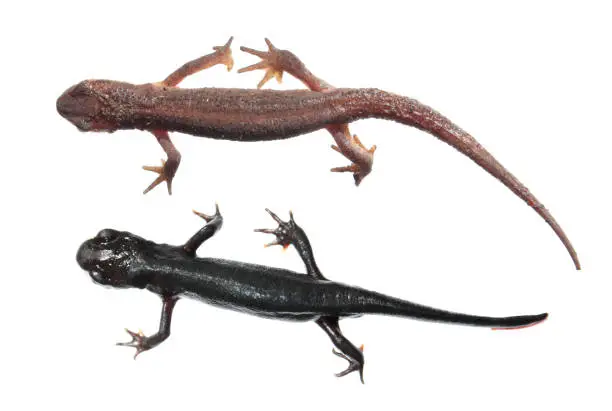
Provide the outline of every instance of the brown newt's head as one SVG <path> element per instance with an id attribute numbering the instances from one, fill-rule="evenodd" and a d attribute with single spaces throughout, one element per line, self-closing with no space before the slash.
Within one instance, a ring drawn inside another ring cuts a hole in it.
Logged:
<path id="1" fill-rule="evenodd" d="M 62 94 L 57 100 L 56 105 L 58 113 L 69 121 L 82 131 L 103 131 L 112 132 L 118 128 L 117 120 L 113 120 L 113 112 L 108 92 L 111 89 L 114 82 L 105 80 L 85 80 L 71 87 Z"/>
<path id="2" fill-rule="evenodd" d="M 145 240 L 128 232 L 124 232 L 111 229 L 104 229 L 97 234 L 97 236 L 84 242 L 78 250 L 76 258 L 79 265 L 88 272 L 93 281 L 99 284 L 117 288 L 136 287 L 143 288 L 142 279 L 133 268 L 135 262 L 139 260 L 141 253 L 139 252 L 140 246 Z"/>

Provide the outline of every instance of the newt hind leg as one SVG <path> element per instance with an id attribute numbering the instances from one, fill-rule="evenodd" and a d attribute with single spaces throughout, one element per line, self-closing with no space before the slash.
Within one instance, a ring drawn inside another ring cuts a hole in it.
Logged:
<path id="1" fill-rule="evenodd" d="M 267 81 L 274 77 L 281 83 L 283 72 L 287 72 L 298 79 L 312 91 L 324 92 L 334 89 L 332 85 L 317 77 L 307 69 L 303 62 L 290 51 L 276 48 L 269 39 L 265 39 L 269 51 L 260 51 L 245 47 L 240 47 L 243 51 L 261 58 L 261 62 L 239 69 L 237 73 L 242 73 L 261 69 L 265 70 L 265 75 L 256 87 L 261 88 Z M 373 161 L 373 156 L 376 146 L 367 149 L 355 135 L 351 135 L 347 124 L 334 124 L 327 127 L 337 144 L 331 147 L 350 160 L 352 165 L 332 168 L 331 172 L 352 172 L 356 186 L 371 172 Z"/>
<path id="2" fill-rule="evenodd" d="M 361 382 L 364 383 L 363 374 L 364 365 L 363 344 L 359 349 L 345 337 L 340 330 L 338 317 L 324 316 L 315 321 L 327 334 L 334 345 L 339 351 L 332 350 L 333 353 L 349 362 L 348 368 L 341 372 L 336 374 L 337 377 L 341 377 L 358 370 Z"/>

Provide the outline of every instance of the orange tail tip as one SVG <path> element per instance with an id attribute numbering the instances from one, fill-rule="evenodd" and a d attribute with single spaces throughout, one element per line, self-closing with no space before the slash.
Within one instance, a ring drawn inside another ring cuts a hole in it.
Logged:
<path id="1" fill-rule="evenodd" d="M 546 316 L 541 320 L 530 324 L 512 327 L 496 327 L 492 328 L 493 331 L 497 331 L 502 330 L 502 331 L 507 330 L 515 330 L 529 328 L 540 324 L 548 319 L 548 314 L 546 314 Z"/>

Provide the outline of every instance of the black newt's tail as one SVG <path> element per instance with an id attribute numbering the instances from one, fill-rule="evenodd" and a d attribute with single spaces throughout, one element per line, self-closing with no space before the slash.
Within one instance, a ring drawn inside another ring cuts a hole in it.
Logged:
<path id="1" fill-rule="evenodd" d="M 416 100 L 375 89 L 368 89 L 365 110 L 374 117 L 391 120 L 418 128 L 429 133 L 463 153 L 500 181 L 530 206 L 548 223 L 567 249 L 575 265 L 576 269 L 580 271 L 580 264 L 577 254 L 569 240 L 559 225 L 550 213 L 522 183 L 499 163 L 493 156 L 470 135 L 438 112 Z"/>
<path id="2" fill-rule="evenodd" d="M 412 318 L 422 320 L 475 326 L 488 327 L 495 329 L 515 329 L 535 325 L 547 319 L 548 313 L 505 317 L 493 317 L 464 314 L 433 308 L 377 293 L 365 290 L 352 289 L 343 297 L 348 304 L 344 309 L 352 314 L 380 314 Z"/>

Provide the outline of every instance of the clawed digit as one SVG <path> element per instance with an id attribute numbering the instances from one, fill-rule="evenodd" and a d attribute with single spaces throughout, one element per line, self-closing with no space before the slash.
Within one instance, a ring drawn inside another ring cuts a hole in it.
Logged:
<path id="1" fill-rule="evenodd" d="M 261 51 L 242 46 L 239 48 L 243 51 L 261 58 L 262 61 L 246 67 L 239 69 L 237 73 L 242 73 L 261 69 L 266 70 L 263 79 L 258 83 L 257 88 L 260 88 L 269 80 L 274 77 L 278 83 L 282 83 L 283 70 L 282 66 L 279 62 L 280 50 L 273 45 L 270 40 L 266 38 L 265 40 L 268 47 L 268 52 Z"/>
<path id="2" fill-rule="evenodd" d="M 266 210 L 270 215 L 279 225 L 276 229 L 255 229 L 254 232 L 260 232 L 269 234 L 273 234 L 276 236 L 276 240 L 270 243 L 264 245 L 264 247 L 268 247 L 276 245 L 280 245 L 286 248 L 293 243 L 294 236 L 296 227 L 292 212 L 290 210 L 290 220 L 287 222 L 282 221 L 275 213 L 266 208 Z"/>

